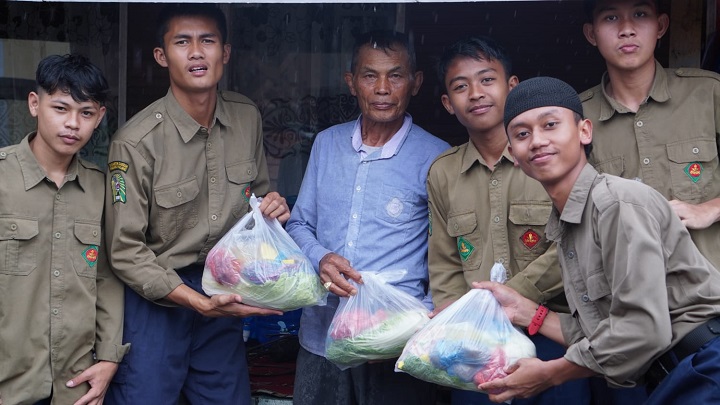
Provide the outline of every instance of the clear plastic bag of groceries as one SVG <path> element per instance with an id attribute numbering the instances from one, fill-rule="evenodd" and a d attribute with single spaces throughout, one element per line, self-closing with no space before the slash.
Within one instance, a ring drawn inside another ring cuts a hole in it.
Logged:
<path id="1" fill-rule="evenodd" d="M 371 360 L 391 359 L 399 356 L 409 338 L 430 320 L 428 316 L 429 311 L 420 300 L 390 284 L 392 281 L 401 279 L 406 272 L 404 269 L 380 272 L 360 272 L 364 283 L 358 284 L 349 280 L 357 289 L 357 295 L 346 298 L 342 298 L 330 325 L 326 339 L 326 358 L 342 369 L 353 367 Z"/>
<path id="2" fill-rule="evenodd" d="M 327 293 L 311 263 L 277 220 L 265 218 L 259 210 L 260 201 L 253 194 L 250 199 L 251 211 L 244 216 L 228 231 L 208 254 L 205 263 L 202 282 L 203 289 L 208 295 L 233 293 L 241 296 L 245 304 L 253 306 L 287 311 L 313 305 L 325 305 Z"/>
<path id="3" fill-rule="evenodd" d="M 478 385 L 508 375 L 503 371 L 506 366 L 517 362 L 520 358 L 536 357 L 535 347 L 530 339 L 514 327 L 490 291 L 481 289 L 472 289 L 438 314 L 409 340 L 396 364 L 396 371 L 402 371 L 422 380 L 450 387 L 466 390 L 479 391 Z"/>

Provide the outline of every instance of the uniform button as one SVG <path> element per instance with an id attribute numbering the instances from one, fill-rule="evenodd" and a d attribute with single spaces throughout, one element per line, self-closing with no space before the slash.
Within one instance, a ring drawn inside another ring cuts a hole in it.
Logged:
<path id="1" fill-rule="evenodd" d="M 58 277 L 60 274 L 61 273 L 57 270 L 56 269 L 53 273 L 54 276 Z"/>
<path id="2" fill-rule="evenodd" d="M 0 157 L 6 157 L 6 152 L 0 152 Z"/>
<path id="3" fill-rule="evenodd" d="M 569 257 L 567 258 L 573 259 L 575 255 L 573 251 L 569 251 L 567 255 Z"/>
<path id="4" fill-rule="evenodd" d="M 207 133 L 207 128 L 203 127 L 201 127 L 200 130 L 200 132 L 205 133 Z"/>
<path id="5" fill-rule="evenodd" d="M 356 189 L 356 191 L 361 191 L 361 187 L 359 186 L 357 186 Z"/>
<path id="6" fill-rule="evenodd" d="M 56 232 L 54 235 L 54 237 L 58 239 L 62 237 L 60 236 L 62 236 L 60 232 Z"/>
<path id="7" fill-rule="evenodd" d="M 252 174 L 252 170 L 247 170 L 247 174 L 250 175 Z"/>
<path id="8" fill-rule="evenodd" d="M 212 220 L 215 221 L 216 221 L 218 217 L 216 216 L 218 215 L 213 214 L 211 217 Z"/>
<path id="9" fill-rule="evenodd" d="M 637 127 L 642 127 L 644 125 L 642 121 L 639 121 L 636 123 Z"/>
<path id="10" fill-rule="evenodd" d="M 650 159 L 648 158 L 644 158 L 643 161 L 644 164 L 647 165 L 650 163 Z"/>
<path id="11" fill-rule="evenodd" d="M 207 142 L 207 146 L 210 147 L 212 146 L 212 142 Z"/>
<path id="12" fill-rule="evenodd" d="M 496 224 L 497 223 L 500 221 L 500 217 L 498 216 L 497 216 L 493 218 L 493 220 Z"/>
<path id="13" fill-rule="evenodd" d="M 11 224 L 10 229 L 14 231 L 15 230 L 17 229 L 17 225 L 15 224 Z"/>
<path id="14" fill-rule="evenodd" d="M 215 177 L 211 177 L 210 180 L 211 183 L 215 183 L 216 182 L 216 178 Z"/>
<path id="15" fill-rule="evenodd" d="M 57 315 L 59 312 L 59 310 L 57 309 L 52 309 L 52 313 L 55 315 Z"/>
<path id="16" fill-rule="evenodd" d="M 158 119 L 161 119 L 162 118 L 162 114 L 160 113 L 156 113 L 155 117 Z"/>
<path id="17" fill-rule="evenodd" d="M 501 258 L 497 261 L 501 264 L 504 264 L 504 258 Z"/>
<path id="18" fill-rule="evenodd" d="M 177 191 L 177 196 L 178 198 L 182 197 L 182 193 L 181 191 Z"/>
<path id="19" fill-rule="evenodd" d="M 581 298 L 583 302 L 588 302 L 589 300 L 589 298 L 587 294 L 583 294 Z"/>
<path id="20" fill-rule="evenodd" d="M 57 194 L 56 196 L 56 200 L 58 200 L 58 202 L 61 198 L 60 194 Z"/>
<path id="21" fill-rule="evenodd" d="M 699 148 L 695 147 L 692 149 L 692 153 L 694 154 L 698 154 L 699 152 Z"/>
<path id="22" fill-rule="evenodd" d="M 351 240 L 349 243 L 348 241 L 348 246 L 352 247 L 354 244 Z"/>
<path id="23" fill-rule="evenodd" d="M 353 214 L 352 217 L 353 219 L 357 219 L 358 215 L 357 214 Z"/>
<path id="24" fill-rule="evenodd" d="M 498 180 L 497 179 L 493 179 L 491 182 L 491 183 L 493 186 L 497 186 L 498 182 Z"/>
<path id="25" fill-rule="evenodd" d="M 98 235 L 98 231 L 94 231 L 92 232 L 93 236 L 97 236 Z"/>
<path id="26" fill-rule="evenodd" d="M 457 230 L 458 230 L 459 226 L 456 222 L 454 225 L 454 229 Z"/>

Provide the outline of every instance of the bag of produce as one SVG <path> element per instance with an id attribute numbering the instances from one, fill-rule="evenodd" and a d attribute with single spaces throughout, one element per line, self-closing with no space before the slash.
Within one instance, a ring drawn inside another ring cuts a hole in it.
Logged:
<path id="1" fill-rule="evenodd" d="M 520 358 L 536 357 L 535 347 L 530 339 L 514 327 L 490 291 L 479 289 L 472 289 L 437 315 L 409 340 L 397 362 L 395 370 L 408 373 L 419 379 L 445 386 L 466 390 L 479 391 L 478 385 L 508 375 L 503 371 L 506 366 L 517 362 Z"/>
<path id="2" fill-rule="evenodd" d="M 250 199 L 251 212 L 242 217 L 240 221 L 230 229 L 210 251 L 206 259 L 202 282 L 203 290 L 208 294 L 239 294 L 246 305 L 287 311 L 313 305 L 325 305 L 327 293 L 311 263 L 277 220 L 265 218 L 259 210 L 259 201 L 253 193 Z"/>
<path id="3" fill-rule="evenodd" d="M 348 281 L 357 288 L 357 294 L 346 298 L 340 298 L 340 302 L 330 326 L 326 340 L 326 358 L 342 369 L 353 367 L 371 360 L 389 359 L 398 357 L 409 338 L 425 324 L 429 321 L 428 310 L 418 299 L 390 284 L 391 280 L 399 280 L 406 272 L 404 271 L 368 272 L 362 271 L 363 284 L 357 284 L 352 280 Z"/>

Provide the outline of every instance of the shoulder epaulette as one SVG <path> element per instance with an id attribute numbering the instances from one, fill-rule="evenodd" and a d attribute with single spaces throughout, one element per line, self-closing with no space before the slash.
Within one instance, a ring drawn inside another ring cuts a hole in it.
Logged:
<path id="1" fill-rule="evenodd" d="M 712 71 L 702 69 L 694 68 L 688 68 L 682 67 L 684 68 L 680 68 L 674 69 L 674 74 L 679 77 L 701 77 L 714 79 L 720 81 L 720 74 Z"/>
<path id="2" fill-rule="evenodd" d="M 81 165 L 85 168 L 91 170 L 97 171 L 104 174 L 104 171 L 96 164 L 90 161 L 80 158 L 78 160 Z"/>
<path id="3" fill-rule="evenodd" d="M 594 97 L 596 91 L 593 89 L 589 89 L 579 94 L 579 97 L 582 103 L 583 102 L 588 101 Z"/>
<path id="4" fill-rule="evenodd" d="M 249 98 L 239 93 L 228 91 L 221 91 L 220 94 L 221 98 L 225 101 L 230 102 L 247 104 L 251 105 L 257 108 L 255 103 Z"/>
<path id="5" fill-rule="evenodd" d="M 452 146 L 451 148 L 443 152 L 436 157 L 433 162 L 433 165 L 443 158 L 454 154 L 458 152 L 460 148 L 459 146 Z"/>
<path id="6" fill-rule="evenodd" d="M 134 145 L 136 145 L 149 133 L 164 120 L 164 114 L 159 111 L 147 111 L 144 117 L 136 115 L 136 116 L 125 124 L 111 140 L 122 138 L 124 140 Z"/>

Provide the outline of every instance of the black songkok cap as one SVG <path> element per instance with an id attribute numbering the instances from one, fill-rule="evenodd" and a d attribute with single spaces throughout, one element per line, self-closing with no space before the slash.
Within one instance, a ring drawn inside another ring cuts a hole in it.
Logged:
<path id="1" fill-rule="evenodd" d="M 550 77 L 536 77 L 521 82 L 509 92 L 506 101 L 504 113 L 504 125 L 506 130 L 510 121 L 519 115 L 529 110 L 542 107 L 553 106 L 563 107 L 571 110 L 583 116 L 583 108 L 579 97 L 575 90 L 568 84 L 561 80 Z"/>

